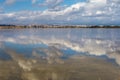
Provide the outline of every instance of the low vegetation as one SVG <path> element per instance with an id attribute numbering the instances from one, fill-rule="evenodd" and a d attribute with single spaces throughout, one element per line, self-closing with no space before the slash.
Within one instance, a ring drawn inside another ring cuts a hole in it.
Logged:
<path id="1" fill-rule="evenodd" d="M 63 25 L 65 26 L 61 25 L 0 25 L 0 29 L 17 29 L 30 28 L 120 28 L 120 26 L 107 26 L 99 25 L 101 26 L 89 25 L 91 26 L 83 25 Z"/>

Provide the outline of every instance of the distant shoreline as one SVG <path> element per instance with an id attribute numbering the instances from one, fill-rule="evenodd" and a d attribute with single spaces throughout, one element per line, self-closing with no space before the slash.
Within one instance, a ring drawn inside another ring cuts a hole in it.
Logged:
<path id="1" fill-rule="evenodd" d="M 85 25 L 79 26 L 68 26 L 70 25 L 66 26 L 52 25 L 31 25 L 27 26 L 13 25 L 0 25 L 0 29 L 22 29 L 35 28 L 120 28 L 120 26 L 89 26 Z"/>

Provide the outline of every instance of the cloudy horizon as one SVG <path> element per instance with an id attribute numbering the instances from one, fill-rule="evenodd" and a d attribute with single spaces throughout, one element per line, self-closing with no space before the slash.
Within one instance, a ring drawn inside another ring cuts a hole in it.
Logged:
<path id="1" fill-rule="evenodd" d="M 69 25 L 120 25 L 120 4 L 119 6 L 120 2 L 119 0 L 69 0 L 71 1 L 63 0 L 1 0 L 0 3 L 0 24 L 37 24 L 52 24 Z"/>

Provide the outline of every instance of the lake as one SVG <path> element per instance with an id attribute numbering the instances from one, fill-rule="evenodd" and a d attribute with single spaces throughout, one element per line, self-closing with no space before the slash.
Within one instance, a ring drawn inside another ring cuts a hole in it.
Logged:
<path id="1" fill-rule="evenodd" d="M 109 29 L 99 28 L 101 29 L 95 28 L 97 29 L 91 28 L 80 28 L 56 29 L 52 28 L 52 29 L 47 28 L 49 29 L 6 29 L 0 30 L 0 79 L 3 80 L 120 80 L 120 29 L 113 28 Z"/>

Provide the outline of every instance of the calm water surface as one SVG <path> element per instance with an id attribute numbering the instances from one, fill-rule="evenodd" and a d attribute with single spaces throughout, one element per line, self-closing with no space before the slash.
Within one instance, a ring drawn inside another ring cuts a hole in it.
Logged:
<path id="1" fill-rule="evenodd" d="M 19 29 L 21 30 L 15 29 L 11 29 L 7 30 L 0 30 L 0 80 L 120 80 L 120 29 Z"/>

